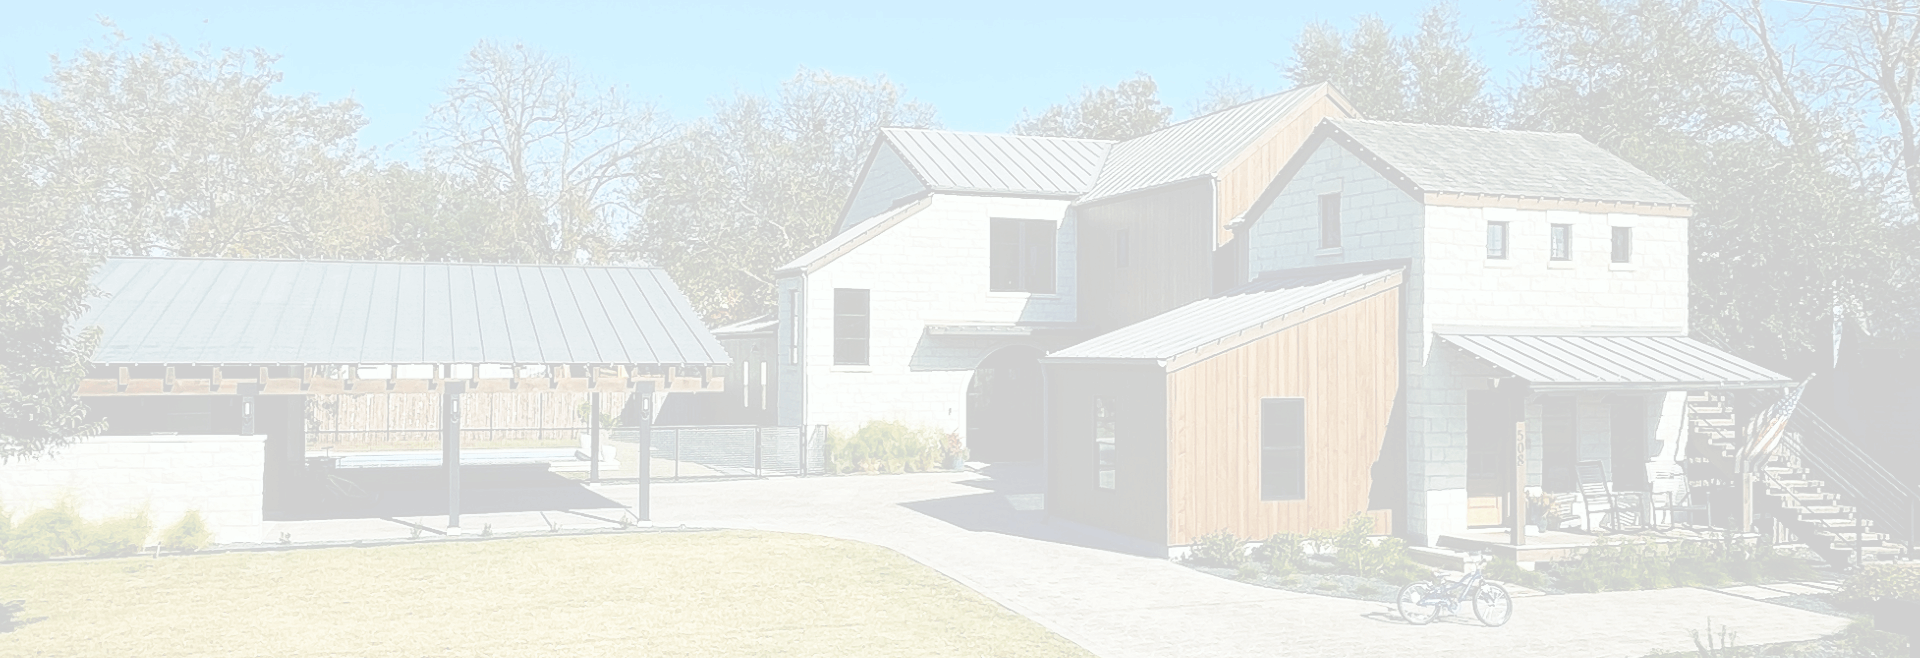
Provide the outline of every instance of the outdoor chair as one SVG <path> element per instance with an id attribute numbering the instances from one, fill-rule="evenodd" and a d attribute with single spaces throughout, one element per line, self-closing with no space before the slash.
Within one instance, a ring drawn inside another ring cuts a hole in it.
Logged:
<path id="1" fill-rule="evenodd" d="M 1602 464 L 1595 459 L 1576 463 L 1576 471 L 1580 491 L 1585 507 L 1587 528 L 1592 532 L 1599 525 L 1614 531 L 1623 531 L 1629 524 L 1637 530 L 1643 523 L 1644 498 L 1628 493 L 1616 493 L 1613 489 Z M 1598 512 L 1602 523 L 1596 524 L 1593 517 Z"/>
<path id="2" fill-rule="evenodd" d="M 1672 530 L 1677 525 L 1677 515 L 1686 514 L 1688 526 L 1698 526 L 1702 518 L 1711 518 L 1711 509 L 1706 497 L 1695 497 L 1683 467 L 1673 464 L 1652 470 L 1651 494 L 1649 501 L 1651 509 L 1650 520 L 1655 530 Z M 1661 523 L 1663 517 L 1666 523 Z"/>

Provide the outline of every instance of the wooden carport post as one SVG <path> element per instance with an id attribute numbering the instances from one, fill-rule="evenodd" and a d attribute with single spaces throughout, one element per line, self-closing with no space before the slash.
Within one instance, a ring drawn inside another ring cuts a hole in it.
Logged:
<path id="1" fill-rule="evenodd" d="M 461 495 L 460 472 L 460 396 L 464 391 L 465 383 L 449 381 L 445 386 L 443 396 L 443 412 L 441 430 L 443 445 L 443 463 L 448 483 L 448 514 L 447 535 L 460 535 L 460 509 Z"/>

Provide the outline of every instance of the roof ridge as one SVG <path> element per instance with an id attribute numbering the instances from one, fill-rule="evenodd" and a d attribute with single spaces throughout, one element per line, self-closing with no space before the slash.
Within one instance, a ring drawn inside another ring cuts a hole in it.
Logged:
<path id="1" fill-rule="evenodd" d="M 1134 141 L 1179 127 L 1200 120 L 1215 116 L 1258 103 L 1289 95 L 1326 84 L 1327 83 L 1317 83 L 1312 85 L 1305 85 L 1248 100 L 1234 105 L 1207 113 L 1187 118 L 1151 132 L 1119 141 L 1121 143 Z"/>
<path id="2" fill-rule="evenodd" d="M 1506 134 L 1544 135 L 1548 136 L 1573 137 L 1586 141 L 1585 137 L 1577 133 L 1569 132 L 1542 131 L 1455 125 L 1347 117 L 1328 117 L 1326 120 L 1336 123 L 1359 123 L 1381 125 L 1448 129 L 1464 131 Z"/>

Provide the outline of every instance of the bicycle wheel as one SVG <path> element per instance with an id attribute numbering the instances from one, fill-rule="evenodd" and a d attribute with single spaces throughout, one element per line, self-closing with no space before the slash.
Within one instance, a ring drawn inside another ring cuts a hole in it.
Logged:
<path id="1" fill-rule="evenodd" d="M 1496 583 L 1483 583 L 1474 592 L 1472 606 L 1476 617 L 1484 624 L 1495 627 L 1505 624 L 1511 617 L 1513 610 L 1512 598 L 1504 587 Z"/>
<path id="2" fill-rule="evenodd" d="M 1422 625 L 1432 622 L 1438 615 L 1438 604 L 1428 600 L 1433 592 L 1433 584 L 1427 581 L 1416 581 L 1401 588 L 1396 600 L 1397 611 L 1404 619 L 1413 625 Z"/>

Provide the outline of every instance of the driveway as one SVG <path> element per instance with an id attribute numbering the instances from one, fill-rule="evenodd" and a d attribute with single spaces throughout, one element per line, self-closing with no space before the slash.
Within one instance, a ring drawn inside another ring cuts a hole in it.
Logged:
<path id="1" fill-rule="evenodd" d="M 657 523 L 809 533 L 872 543 L 894 549 L 943 573 L 1106 658 L 1177 656 L 1643 656 L 1654 651 L 1692 651 L 1690 632 L 1725 625 L 1746 645 L 1811 639 L 1842 630 L 1847 620 L 1711 591 L 1690 588 L 1517 599 L 1514 619 L 1504 627 L 1489 628 L 1456 619 L 1418 628 L 1401 622 L 1387 605 L 1262 588 L 1200 573 L 1165 560 L 1129 554 L 1126 542 L 1100 532 L 1046 524 L 1032 473 L 1000 466 L 996 478 L 976 473 L 956 473 L 665 483 L 653 486 L 653 515 Z M 615 501 L 630 501 L 636 492 L 628 485 L 595 488 Z"/>

